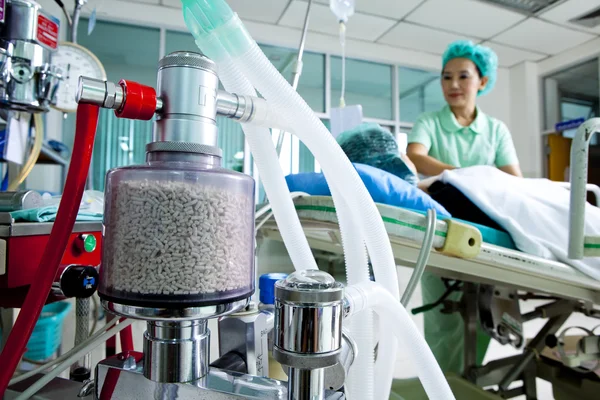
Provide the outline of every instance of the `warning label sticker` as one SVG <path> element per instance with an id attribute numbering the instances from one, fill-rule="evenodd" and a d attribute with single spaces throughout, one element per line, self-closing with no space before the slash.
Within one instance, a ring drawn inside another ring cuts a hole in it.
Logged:
<path id="1" fill-rule="evenodd" d="M 38 17 L 37 38 L 39 42 L 53 49 L 56 49 L 58 44 L 59 24 L 51 19 L 41 14 Z"/>

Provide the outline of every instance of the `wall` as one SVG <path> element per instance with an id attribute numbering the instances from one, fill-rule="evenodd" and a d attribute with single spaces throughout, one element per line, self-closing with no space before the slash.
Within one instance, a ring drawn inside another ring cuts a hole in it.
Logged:
<path id="1" fill-rule="evenodd" d="M 498 79 L 495 88 L 488 94 L 479 98 L 478 102 L 480 107 L 485 113 L 494 117 L 502 121 L 507 125 L 514 137 L 515 133 L 514 131 L 515 127 L 513 121 L 510 107 L 511 101 L 511 82 L 512 78 L 509 70 L 505 68 L 498 68 Z"/>
<path id="2" fill-rule="evenodd" d="M 510 106 L 512 135 L 523 172 L 526 177 L 542 177 L 542 154 L 541 121 L 540 89 L 537 65 L 532 62 L 524 62 L 510 69 Z"/>

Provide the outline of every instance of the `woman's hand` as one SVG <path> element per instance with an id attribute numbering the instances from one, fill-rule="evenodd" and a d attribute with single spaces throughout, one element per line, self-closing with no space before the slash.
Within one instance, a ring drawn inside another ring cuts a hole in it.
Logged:
<path id="1" fill-rule="evenodd" d="M 455 167 L 441 162 L 428 155 L 428 149 L 423 144 L 417 143 L 409 143 L 407 150 L 407 154 L 410 159 L 415 165 L 419 173 L 428 176 L 435 176 L 441 174 L 443 171 L 455 169 Z"/>

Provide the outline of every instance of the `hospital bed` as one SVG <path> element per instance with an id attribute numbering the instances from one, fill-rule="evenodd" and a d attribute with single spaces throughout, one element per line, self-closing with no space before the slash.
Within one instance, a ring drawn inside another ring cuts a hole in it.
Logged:
<path id="1" fill-rule="evenodd" d="M 462 238 L 477 248 L 472 257 L 460 258 L 439 250 L 432 250 L 426 269 L 450 281 L 448 287 L 462 290 L 463 296 L 459 303 L 440 300 L 448 312 L 460 312 L 464 320 L 465 332 L 464 378 L 476 386 L 491 387 L 495 393 L 505 398 L 525 395 L 528 400 L 537 398 L 535 378 L 539 377 L 551 382 L 556 399 L 568 398 L 589 399 L 596 398 L 600 388 L 600 379 L 594 374 L 577 369 L 581 361 L 600 357 L 600 351 L 589 344 L 574 358 L 566 358 L 560 362 L 540 355 L 546 347 L 562 348 L 556 337 L 562 325 L 573 312 L 580 312 L 592 317 L 600 318 L 600 310 L 593 306 L 600 303 L 600 283 L 590 278 L 566 264 L 529 255 L 516 250 L 507 234 L 488 228 L 472 228 L 482 233 L 482 244 L 474 243 L 475 236 Z M 309 243 L 317 258 L 343 254 L 340 234 L 332 198 L 324 196 L 308 196 L 294 199 L 295 205 Z M 390 238 L 397 265 L 414 266 L 420 251 L 427 225 L 425 215 L 419 212 L 392 206 L 377 204 Z M 523 350 L 520 355 L 494 361 L 480 367 L 476 366 L 476 332 L 478 323 L 482 324 L 487 319 L 488 333 L 503 344 L 508 343 Z M 527 342 L 522 336 L 522 323 L 536 318 L 549 318 L 538 335 Z M 449 226 L 454 223 L 437 219 L 433 245 L 434 249 L 443 249 L 448 238 Z M 258 238 L 263 240 L 283 241 L 276 224 L 272 218 L 261 226 Z M 541 299 L 549 302 L 526 315 L 520 313 L 518 303 L 520 299 Z M 523 381 L 522 385 L 514 387 L 515 381 Z"/>

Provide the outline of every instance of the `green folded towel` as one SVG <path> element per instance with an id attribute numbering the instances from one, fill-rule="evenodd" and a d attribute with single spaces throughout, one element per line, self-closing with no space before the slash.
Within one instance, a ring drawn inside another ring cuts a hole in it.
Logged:
<path id="1" fill-rule="evenodd" d="M 58 209 L 58 206 L 46 206 L 44 207 L 15 211 L 10 213 L 13 219 L 17 222 L 50 222 L 55 221 Z M 102 213 L 95 213 L 80 210 L 77 216 L 77 221 L 102 221 L 103 216 Z"/>

